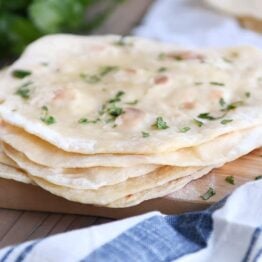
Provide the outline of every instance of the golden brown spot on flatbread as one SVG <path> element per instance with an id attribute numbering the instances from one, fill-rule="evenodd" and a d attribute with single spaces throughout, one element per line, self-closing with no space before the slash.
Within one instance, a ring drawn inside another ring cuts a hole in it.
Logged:
<path id="1" fill-rule="evenodd" d="M 157 85 L 161 84 L 165 84 L 168 80 L 168 77 L 166 76 L 159 76 L 154 79 L 154 83 Z"/>

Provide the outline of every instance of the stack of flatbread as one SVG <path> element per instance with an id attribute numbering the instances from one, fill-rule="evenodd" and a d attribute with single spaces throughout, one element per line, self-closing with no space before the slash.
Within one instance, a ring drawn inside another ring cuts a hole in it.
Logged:
<path id="1" fill-rule="evenodd" d="M 26 183 L 32 183 L 54 194 L 76 202 L 112 207 L 125 207 L 135 205 L 145 200 L 160 197 L 180 189 L 192 180 L 200 178 L 212 170 L 238 158 L 261 146 L 262 142 L 262 51 L 251 47 L 240 47 L 218 50 L 191 50 L 137 38 L 113 36 L 86 37 L 67 35 L 55 35 L 43 38 L 30 45 L 21 58 L 3 72 L 0 78 L 0 112 L 1 116 L 0 135 L 2 143 L 0 176 Z"/>

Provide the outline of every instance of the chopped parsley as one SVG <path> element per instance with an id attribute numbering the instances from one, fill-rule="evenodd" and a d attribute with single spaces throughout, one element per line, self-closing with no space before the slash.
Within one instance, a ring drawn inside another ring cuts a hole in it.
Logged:
<path id="1" fill-rule="evenodd" d="M 110 73 L 119 69 L 119 67 L 115 66 L 104 66 L 100 68 L 99 72 L 99 76 L 102 77 Z"/>
<path id="2" fill-rule="evenodd" d="M 227 176 L 225 179 L 226 182 L 232 185 L 236 185 L 235 184 L 234 176 Z"/>
<path id="3" fill-rule="evenodd" d="M 208 113 L 202 113 L 198 115 L 198 118 L 209 120 L 216 120 L 217 118 L 210 115 L 210 113 L 206 112 Z"/>
<path id="4" fill-rule="evenodd" d="M 136 105 L 138 102 L 137 98 L 136 100 L 128 102 L 126 102 L 126 104 L 131 105 Z"/>
<path id="5" fill-rule="evenodd" d="M 225 84 L 224 83 L 212 81 L 213 82 L 209 82 L 210 85 L 220 86 L 224 86 Z"/>
<path id="6" fill-rule="evenodd" d="M 114 121 L 117 117 L 124 113 L 124 110 L 120 107 L 116 105 L 116 103 L 121 101 L 122 96 L 125 94 L 123 91 L 119 91 L 114 97 L 110 99 L 104 104 L 99 112 L 100 115 L 104 115 L 107 114 L 110 118 L 106 120 L 107 123 L 110 122 Z"/>
<path id="7" fill-rule="evenodd" d="M 259 180 L 262 179 L 262 175 L 258 175 L 260 176 L 257 176 L 256 175 L 255 180 Z"/>
<path id="8" fill-rule="evenodd" d="M 120 115 L 124 113 L 123 109 L 122 108 L 117 106 L 113 103 L 112 103 L 110 107 L 108 107 L 107 111 L 109 115 L 113 117 L 114 119 L 118 117 Z"/>
<path id="9" fill-rule="evenodd" d="M 118 41 L 113 42 L 114 45 L 121 47 L 127 46 L 131 46 L 133 44 L 131 43 L 127 43 L 126 41 L 126 37 L 125 36 L 121 36 Z"/>
<path id="10" fill-rule="evenodd" d="M 209 199 L 216 194 L 215 190 L 213 188 L 209 187 L 209 190 L 208 188 L 207 192 L 200 196 L 203 200 L 208 200 Z"/>
<path id="11" fill-rule="evenodd" d="M 204 123 L 196 119 L 193 119 L 193 122 L 196 126 L 201 127 L 205 124 Z"/>
<path id="12" fill-rule="evenodd" d="M 50 125 L 56 123 L 56 121 L 54 117 L 50 115 L 49 116 L 48 107 L 46 106 L 44 106 L 40 109 L 42 109 L 42 117 L 40 118 L 42 122 L 43 122 L 48 125 Z"/>
<path id="13" fill-rule="evenodd" d="M 155 123 L 153 124 L 153 128 L 154 127 L 161 130 L 169 128 L 169 127 L 165 121 L 164 121 L 162 117 L 157 117 Z"/>
<path id="14" fill-rule="evenodd" d="M 85 81 L 90 84 L 94 84 L 101 81 L 103 77 L 110 73 L 119 69 L 119 67 L 115 66 L 102 66 L 99 70 L 98 74 L 90 75 L 83 73 L 80 74 L 80 78 L 81 78 Z"/>
<path id="15" fill-rule="evenodd" d="M 107 102 L 112 103 L 113 103 L 121 101 L 122 96 L 126 93 L 122 91 L 118 91 L 116 95 L 111 99 Z"/>
<path id="16" fill-rule="evenodd" d="M 180 128 L 179 131 L 179 132 L 184 133 L 188 132 L 191 128 L 189 127 L 182 127 L 184 128 Z"/>
<path id="17" fill-rule="evenodd" d="M 78 123 L 81 124 L 87 124 L 91 123 L 94 124 L 98 122 L 99 121 L 101 120 L 98 118 L 94 120 L 90 120 L 86 118 L 82 118 L 78 120 Z"/>
<path id="18" fill-rule="evenodd" d="M 82 73 L 81 72 L 80 76 L 83 80 L 90 84 L 94 84 L 100 81 L 101 81 L 101 77 L 100 77 L 96 75 L 89 75 Z"/>
<path id="19" fill-rule="evenodd" d="M 225 125 L 233 121 L 232 119 L 223 119 L 220 123 L 224 125 Z"/>
<path id="20" fill-rule="evenodd" d="M 244 102 L 242 101 L 238 101 L 234 102 L 228 105 L 227 106 L 226 108 L 221 111 L 228 111 L 236 109 L 239 105 L 240 106 L 244 105 Z"/>
<path id="21" fill-rule="evenodd" d="M 168 71 L 167 70 L 167 68 L 165 67 L 161 67 L 156 71 L 160 73 Z"/>
<path id="22" fill-rule="evenodd" d="M 13 70 L 12 72 L 12 76 L 16 78 L 22 79 L 26 77 L 31 75 L 33 73 L 30 71 L 26 70 L 22 70 L 16 69 L 18 70 Z"/>
<path id="23" fill-rule="evenodd" d="M 219 103 L 221 107 L 224 107 L 226 104 L 225 100 L 222 98 L 220 98 Z"/>
<path id="24" fill-rule="evenodd" d="M 251 95 L 251 93 L 249 92 L 245 92 L 246 99 L 247 97 L 248 99 Z"/>
<path id="25" fill-rule="evenodd" d="M 147 132 L 142 131 L 142 137 L 145 138 L 149 137 L 151 135 Z"/>
<path id="26" fill-rule="evenodd" d="M 16 90 L 15 94 L 26 100 L 30 98 L 30 91 L 29 87 L 32 83 L 33 82 L 28 82 L 22 85 Z"/>

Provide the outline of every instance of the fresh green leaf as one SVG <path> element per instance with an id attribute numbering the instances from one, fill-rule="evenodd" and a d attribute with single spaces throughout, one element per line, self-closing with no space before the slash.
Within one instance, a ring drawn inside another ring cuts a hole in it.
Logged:
<path id="1" fill-rule="evenodd" d="M 157 117 L 157 118 L 154 124 L 153 123 L 153 127 L 157 128 L 158 129 L 165 129 L 169 128 L 169 127 L 165 121 L 164 121 L 162 117 Z"/>
<path id="2" fill-rule="evenodd" d="M 103 77 L 110 73 L 119 69 L 119 67 L 115 66 L 104 66 L 100 68 L 99 73 L 100 76 Z"/>
<path id="3" fill-rule="evenodd" d="M 221 122 L 221 124 L 225 125 L 233 121 L 232 119 L 223 119 Z"/>
<path id="4" fill-rule="evenodd" d="M 248 99 L 251 95 L 251 93 L 249 92 L 245 92 L 246 99 L 247 97 Z"/>
<path id="5" fill-rule="evenodd" d="M 15 94 L 21 97 L 26 100 L 30 98 L 30 92 L 31 92 L 29 88 L 29 87 L 32 83 L 33 82 L 28 82 L 22 85 L 16 90 Z"/>
<path id="6" fill-rule="evenodd" d="M 224 86 L 225 84 L 220 82 L 216 82 L 212 81 L 211 83 L 210 81 L 210 85 L 220 86 Z"/>
<path id="7" fill-rule="evenodd" d="M 221 107 L 224 107 L 226 103 L 224 99 L 222 98 L 220 98 L 219 103 Z"/>
<path id="8" fill-rule="evenodd" d="M 74 0 L 36 0 L 29 6 L 29 13 L 30 17 L 38 29 L 43 33 L 47 34 L 51 33 L 64 32 L 69 32 L 77 30 L 83 26 L 85 13 L 85 6 L 82 1 Z"/>
<path id="9" fill-rule="evenodd" d="M 160 67 L 157 71 L 160 73 L 168 71 L 167 70 L 167 68 L 165 67 Z"/>
<path id="10" fill-rule="evenodd" d="M 200 196 L 203 200 L 208 200 L 209 199 L 216 194 L 215 190 L 213 188 L 209 187 L 209 190 L 208 188 L 207 192 Z"/>
<path id="11" fill-rule="evenodd" d="M 182 127 L 184 128 L 180 128 L 179 131 L 179 132 L 184 133 L 188 132 L 191 128 L 189 127 Z"/>
<path id="12" fill-rule="evenodd" d="M 193 119 L 193 124 L 194 124 L 199 127 L 201 127 L 205 124 L 204 123 L 196 119 Z"/>
<path id="13" fill-rule="evenodd" d="M 235 181 L 234 176 L 227 176 L 225 179 L 226 182 L 233 185 L 235 184 Z"/>
<path id="14" fill-rule="evenodd" d="M 31 75 L 33 73 L 30 71 L 26 70 L 22 70 L 16 69 L 18 70 L 14 70 L 13 69 L 12 74 L 13 77 L 21 79 Z"/>
<path id="15" fill-rule="evenodd" d="M 50 115 L 49 116 L 48 107 L 46 106 L 44 106 L 40 109 L 42 109 L 42 117 L 41 115 L 40 120 L 46 124 L 46 125 L 50 125 L 56 123 L 56 121 L 54 117 Z"/>
<path id="16" fill-rule="evenodd" d="M 145 138 L 149 137 L 151 135 L 147 132 L 142 131 L 142 137 Z"/>

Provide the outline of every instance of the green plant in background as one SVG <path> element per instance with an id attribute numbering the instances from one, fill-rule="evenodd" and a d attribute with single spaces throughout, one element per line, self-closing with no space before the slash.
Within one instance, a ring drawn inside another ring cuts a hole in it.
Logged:
<path id="1" fill-rule="evenodd" d="M 39 37 L 48 34 L 63 32 L 74 33 L 87 33 L 98 27 L 106 18 L 117 4 L 123 1 L 123 0 L 50 0 L 0 0 L 0 58 L 15 56 L 19 55 L 28 44 Z M 106 7 L 90 19 L 86 20 L 86 14 L 89 9 L 100 3 L 105 4 L 106 1 Z"/>

